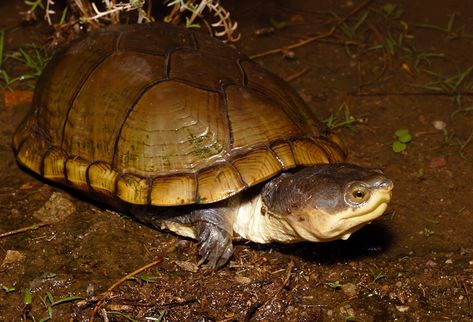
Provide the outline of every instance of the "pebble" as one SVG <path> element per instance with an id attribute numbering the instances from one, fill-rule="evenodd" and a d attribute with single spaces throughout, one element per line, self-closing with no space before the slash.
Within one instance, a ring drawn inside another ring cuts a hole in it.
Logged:
<path id="1" fill-rule="evenodd" d="M 341 306 L 340 309 L 340 313 L 350 316 L 355 316 L 355 312 L 353 308 L 351 308 L 351 305 L 347 304 L 349 305 Z"/>
<path id="2" fill-rule="evenodd" d="M 25 257 L 26 256 L 22 253 L 18 251 L 14 250 L 7 250 L 7 251 L 1 265 L 1 267 L 5 267 L 5 266 L 9 265 L 22 261 Z"/>
<path id="3" fill-rule="evenodd" d="M 42 221 L 49 222 L 60 222 L 75 212 L 76 208 L 73 202 L 67 198 L 61 193 L 57 192 L 53 192 L 51 196 L 47 202 L 39 209 L 33 213 L 33 216 Z"/>
<path id="4" fill-rule="evenodd" d="M 436 120 L 432 122 L 434 128 L 438 130 L 444 130 L 446 127 L 446 123 L 444 121 L 440 120 Z"/>
<path id="5" fill-rule="evenodd" d="M 409 310 L 409 306 L 397 305 L 396 304 L 396 309 L 400 312 L 405 312 Z"/>
<path id="6" fill-rule="evenodd" d="M 234 279 L 237 283 L 242 284 L 248 284 L 252 282 L 252 279 L 248 277 L 242 276 L 238 276 L 238 275 L 234 277 Z"/>
<path id="7" fill-rule="evenodd" d="M 357 289 L 355 284 L 351 283 L 347 283 L 342 286 L 342 290 L 348 297 L 353 298 L 351 297 L 356 297 L 358 293 Z"/>
<path id="8" fill-rule="evenodd" d="M 176 260 L 175 263 L 179 268 L 185 271 L 192 272 L 196 273 L 199 269 L 199 268 L 195 263 L 188 261 L 180 261 Z"/>
<path id="9" fill-rule="evenodd" d="M 445 264 L 453 264 L 453 260 L 451 259 L 447 259 L 445 262 Z"/>

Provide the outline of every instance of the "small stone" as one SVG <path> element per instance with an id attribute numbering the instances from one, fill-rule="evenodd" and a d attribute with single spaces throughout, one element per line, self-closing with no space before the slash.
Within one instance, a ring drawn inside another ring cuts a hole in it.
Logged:
<path id="1" fill-rule="evenodd" d="M 35 186 L 36 182 L 32 181 L 28 182 L 27 182 L 21 185 L 19 189 L 22 190 L 29 190 L 33 188 Z"/>
<path id="2" fill-rule="evenodd" d="M 445 262 L 445 264 L 453 264 L 453 260 L 451 259 L 447 259 Z"/>
<path id="3" fill-rule="evenodd" d="M 293 50 L 287 49 L 283 49 L 282 52 L 283 57 L 287 59 L 294 59 L 296 56 L 295 52 Z"/>
<path id="4" fill-rule="evenodd" d="M 22 253 L 18 251 L 14 250 L 7 250 L 7 251 L 1 265 L 3 267 L 22 261 L 25 257 L 26 256 Z"/>
<path id="5" fill-rule="evenodd" d="M 199 268 L 195 263 L 188 261 L 175 261 L 175 264 L 181 268 L 182 270 L 190 272 L 196 272 L 200 269 Z"/>
<path id="6" fill-rule="evenodd" d="M 347 283 L 342 285 L 342 290 L 348 297 L 353 298 L 351 297 L 356 297 L 358 293 L 356 287 L 357 286 L 352 283 Z"/>
<path id="7" fill-rule="evenodd" d="M 94 285 L 90 283 L 87 287 L 86 289 L 86 293 L 88 297 L 90 297 L 94 295 L 95 293 L 95 287 Z"/>
<path id="8" fill-rule="evenodd" d="M 54 192 L 46 203 L 39 209 L 33 213 L 33 216 L 45 222 L 59 222 L 64 220 L 76 211 L 74 203 L 63 195 L 63 194 L 58 192 Z"/>
<path id="9" fill-rule="evenodd" d="M 432 260 L 428 260 L 426 263 L 426 266 L 433 267 L 434 267 L 438 264 L 433 261 Z"/>
<path id="10" fill-rule="evenodd" d="M 473 265 L 473 260 L 471 260 L 470 262 L 469 260 L 469 265 Z"/>
<path id="11" fill-rule="evenodd" d="M 340 308 L 340 313 L 344 314 L 345 315 L 351 316 L 355 316 L 355 311 L 350 305 L 346 305 L 341 307 Z"/>
<path id="12" fill-rule="evenodd" d="M 400 312 L 405 312 L 409 310 L 409 306 L 397 305 L 396 304 L 396 309 Z"/>
<path id="13" fill-rule="evenodd" d="M 446 127 L 446 123 L 444 121 L 440 120 L 436 120 L 432 122 L 433 127 L 438 130 L 440 131 L 445 129 Z"/>
<path id="14" fill-rule="evenodd" d="M 252 282 L 252 279 L 248 277 L 242 276 L 238 276 L 238 275 L 234 277 L 234 279 L 237 283 L 242 284 L 248 284 Z"/>
<path id="15" fill-rule="evenodd" d="M 290 306 L 292 305 L 288 306 L 286 309 L 286 312 L 285 313 L 289 315 L 294 313 L 296 311 L 294 306 Z"/>

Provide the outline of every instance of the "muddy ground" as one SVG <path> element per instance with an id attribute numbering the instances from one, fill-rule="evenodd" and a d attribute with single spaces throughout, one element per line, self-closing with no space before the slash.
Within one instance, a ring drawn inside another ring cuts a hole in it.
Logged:
<path id="1" fill-rule="evenodd" d="M 242 36 L 236 46 L 250 55 L 285 46 L 330 30 L 337 22 L 332 13 L 342 17 L 352 14 L 334 33 L 299 48 L 256 59 L 261 64 L 283 77 L 295 78 L 290 82 L 323 120 L 333 115 L 344 121 L 346 111 L 357 123 L 336 129 L 344 138 L 351 151 L 348 161 L 367 166 L 382 168 L 396 183 L 393 199 L 386 214 L 345 241 L 323 244 L 275 245 L 237 244 L 233 258 L 225 268 L 213 271 L 197 267 L 196 243 L 170 234 L 155 231 L 70 192 L 49 184 L 20 169 L 14 160 L 10 143 L 12 132 L 29 109 L 29 103 L 10 102 L 11 93 L 0 80 L 0 234 L 45 221 L 54 221 L 51 225 L 0 238 L 0 321 L 40 320 L 51 314 L 51 321 L 86 321 L 97 303 L 98 296 L 121 278 L 158 258 L 162 261 L 118 286 L 99 303 L 96 321 L 315 321 L 471 321 L 473 317 L 473 144 L 470 140 L 473 134 L 473 76 L 470 72 L 473 62 L 473 3 L 469 1 L 419 1 L 367 2 L 367 6 L 354 12 L 361 1 L 253 1 L 226 3 L 239 25 Z M 51 31 L 44 23 L 18 24 L 22 19 L 17 13 L 26 9 L 22 1 L 1 1 L 0 6 L 0 29 L 5 29 L 5 50 L 11 52 L 32 42 L 44 46 Z M 408 129 L 413 138 L 403 153 L 393 152 L 394 132 L 399 129 Z M 262 36 L 255 35 L 256 30 L 270 27 L 270 20 L 287 23 L 286 27 Z M 18 82 L 11 85 L 11 90 L 31 90 L 28 83 Z M 9 59 L 7 67 L 14 73 L 22 69 Z"/>

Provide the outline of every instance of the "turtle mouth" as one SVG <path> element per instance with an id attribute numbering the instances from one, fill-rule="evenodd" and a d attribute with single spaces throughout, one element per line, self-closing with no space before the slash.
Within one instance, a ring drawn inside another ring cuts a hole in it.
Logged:
<path id="1" fill-rule="evenodd" d="M 372 208 L 372 210 L 361 213 L 354 216 L 353 215 L 344 217 L 342 220 L 344 223 L 342 226 L 346 227 L 343 232 L 337 237 L 343 240 L 347 240 L 352 234 L 360 229 L 367 224 L 369 224 L 374 220 L 379 217 L 384 213 L 387 208 L 388 203 L 389 199 L 376 203 L 376 206 Z"/>
<path id="2" fill-rule="evenodd" d="M 390 200 L 392 195 L 391 191 L 385 191 L 381 192 L 382 196 L 379 196 L 377 201 L 372 204 L 368 209 L 363 209 L 363 211 L 354 211 L 350 213 L 342 218 L 344 220 L 358 220 L 362 218 L 366 218 L 373 217 L 372 219 L 379 217 L 385 211 Z"/>
<path id="3" fill-rule="evenodd" d="M 343 218 L 345 220 L 352 221 L 356 221 L 356 222 L 361 224 L 363 223 L 370 222 L 383 214 L 387 208 L 388 202 L 390 200 L 388 200 L 377 203 L 377 205 L 370 210 L 365 212 Z"/>

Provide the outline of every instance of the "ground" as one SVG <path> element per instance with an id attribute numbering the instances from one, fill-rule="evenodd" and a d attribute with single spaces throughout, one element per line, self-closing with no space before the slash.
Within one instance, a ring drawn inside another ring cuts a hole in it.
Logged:
<path id="1" fill-rule="evenodd" d="M 208 270 L 197 266 L 197 247 L 194 242 L 140 225 L 124 214 L 118 214 L 60 187 L 51 185 L 19 168 L 11 150 L 11 134 L 29 109 L 28 97 L 22 105 L 20 96 L 10 92 L 23 90 L 27 98 L 30 89 L 19 82 L 6 88 L 0 80 L 0 235 L 0 321 L 32 320 L 52 316 L 52 321 L 87 321 L 97 303 L 96 321 L 145 321 L 146 317 L 167 321 L 471 321 L 473 317 L 473 145 L 472 73 L 473 27 L 473 3 L 466 1 L 395 1 L 388 3 L 373 1 L 248 1 L 228 2 L 227 7 L 239 25 L 242 39 L 235 45 L 250 56 L 276 48 L 283 48 L 282 52 L 254 59 L 270 70 L 287 79 L 323 120 L 332 118 L 350 150 L 349 162 L 382 169 L 395 183 L 393 199 L 385 215 L 346 240 L 323 244 L 273 245 L 237 243 L 232 261 L 220 270 Z M 0 3 L 0 29 L 5 29 L 5 51 L 12 52 L 28 43 L 45 44 L 50 33 L 44 23 L 20 24 L 18 13 L 26 8 L 21 0 Z M 398 129 L 407 129 L 412 138 L 401 153 L 392 150 Z M 154 265 L 109 291 L 105 291 L 121 278 L 155 260 Z M 1 234 L 41 222 L 52 224 L 11 235 Z M 286 46 L 319 35 L 323 36 L 298 48 L 290 49 Z M 265 35 L 256 35 L 255 31 L 270 27 L 271 19 L 275 30 Z M 20 69 L 10 58 L 7 66 L 2 66 L 0 57 L 0 67 Z"/>

